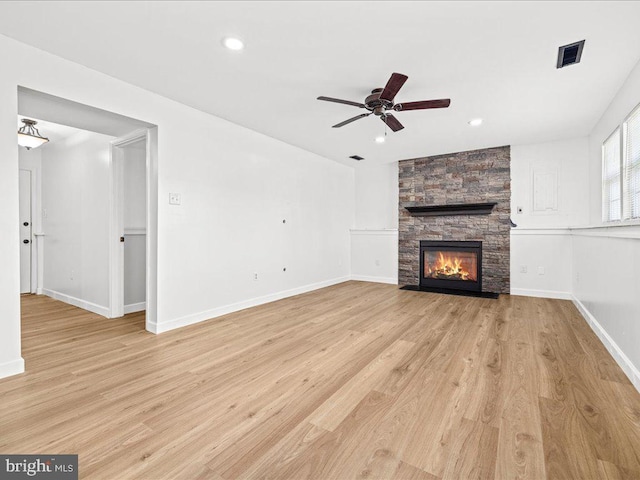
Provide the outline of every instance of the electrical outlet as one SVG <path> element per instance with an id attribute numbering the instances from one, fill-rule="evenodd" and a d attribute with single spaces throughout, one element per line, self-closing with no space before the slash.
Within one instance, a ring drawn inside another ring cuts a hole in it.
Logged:
<path id="1" fill-rule="evenodd" d="M 172 205 L 181 205 L 181 194 L 177 193 L 170 193 L 169 196 L 169 204 Z"/>
<path id="2" fill-rule="evenodd" d="M 257 281 L 258 279 L 258 274 L 256 271 L 254 274 L 254 281 Z"/>
<path id="3" fill-rule="evenodd" d="M 527 272 L 527 266 L 521 266 L 520 269 L 520 273 L 522 273 L 526 274 Z"/>
<path id="4" fill-rule="evenodd" d="M 380 260 L 378 259 L 375 260 L 375 265 L 378 266 L 380 266 Z"/>
<path id="5" fill-rule="evenodd" d="M 545 273 L 545 267 L 541 266 L 539 266 L 538 269 L 538 275 L 544 275 Z"/>

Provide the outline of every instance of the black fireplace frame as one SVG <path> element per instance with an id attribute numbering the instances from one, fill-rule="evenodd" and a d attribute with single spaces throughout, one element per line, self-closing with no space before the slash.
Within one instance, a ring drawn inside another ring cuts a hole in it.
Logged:
<path id="1" fill-rule="evenodd" d="M 482 292 L 482 241 L 455 241 L 433 240 L 420 240 L 420 257 L 419 286 L 422 287 L 438 289 L 447 289 L 474 292 Z M 477 265 L 478 269 L 477 276 L 477 281 L 437 279 L 427 278 L 424 275 L 424 250 L 431 251 L 436 250 L 440 251 L 447 250 L 467 252 L 472 252 L 477 254 Z"/>

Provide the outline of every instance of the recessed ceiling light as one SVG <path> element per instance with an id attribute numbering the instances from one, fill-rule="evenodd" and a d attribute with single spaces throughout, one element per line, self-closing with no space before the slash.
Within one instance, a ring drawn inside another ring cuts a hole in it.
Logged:
<path id="1" fill-rule="evenodd" d="M 385 137 L 383 136 L 379 136 L 375 138 L 375 142 L 380 144 L 385 142 Z"/>
<path id="2" fill-rule="evenodd" d="M 222 42 L 225 47 L 231 50 L 242 50 L 244 47 L 244 43 L 240 39 L 232 37 L 225 37 Z"/>
<path id="3" fill-rule="evenodd" d="M 484 121 L 480 118 L 475 118 L 477 119 L 473 119 L 468 122 L 470 126 L 480 126 L 483 122 Z"/>

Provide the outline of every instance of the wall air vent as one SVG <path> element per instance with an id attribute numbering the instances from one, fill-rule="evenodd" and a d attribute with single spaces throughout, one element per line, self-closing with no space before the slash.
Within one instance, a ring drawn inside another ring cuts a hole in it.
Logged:
<path id="1" fill-rule="evenodd" d="M 584 46 L 585 40 L 559 47 L 557 66 L 558 69 L 571 65 L 576 64 L 580 62 Z"/>
<path id="2" fill-rule="evenodd" d="M 353 155 L 348 158 L 350 158 L 355 160 L 358 161 L 364 160 L 364 158 L 358 155 Z"/>

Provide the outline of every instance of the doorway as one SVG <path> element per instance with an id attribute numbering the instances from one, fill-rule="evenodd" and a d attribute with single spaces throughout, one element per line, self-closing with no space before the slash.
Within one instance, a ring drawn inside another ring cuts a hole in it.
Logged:
<path id="1" fill-rule="evenodd" d="M 112 180 L 111 193 L 112 198 L 111 241 L 111 289 L 110 308 L 112 317 L 118 317 L 130 313 L 146 310 L 146 285 L 147 205 L 147 168 L 150 152 L 147 131 L 142 130 L 117 139 L 111 142 L 111 176 Z"/>
<path id="2" fill-rule="evenodd" d="M 20 172 L 20 208 L 21 242 L 28 239 L 21 251 L 21 291 L 44 294 L 109 318 L 145 310 L 145 329 L 154 332 L 156 310 L 157 190 L 157 130 L 155 125 L 29 89 L 18 87 L 18 116 L 38 119 L 44 125 L 83 130 L 90 138 L 106 137 L 105 154 L 92 157 L 100 169 L 87 174 L 88 162 L 79 161 L 45 185 L 39 186 L 44 173 L 50 173 L 52 162 L 45 162 L 45 154 L 54 148 L 54 131 L 42 128 L 41 133 L 52 137 L 50 144 L 28 152 L 42 152 L 42 172 Z M 65 248 L 64 252 L 80 257 L 77 268 L 68 261 L 62 269 L 54 264 L 60 256 L 46 254 L 53 246 Z M 87 225 L 84 220 L 95 222 L 100 215 L 107 222 L 99 241 L 91 240 L 98 229 Z M 99 282 L 89 276 L 98 270 L 90 266 L 98 261 L 103 250 L 105 255 L 103 280 Z M 70 149 L 85 145 L 79 136 L 67 142 Z M 62 272 L 56 280 L 47 284 L 47 276 L 55 271 Z M 103 281 L 105 291 L 103 302 L 96 293 Z M 57 203 L 54 209 L 40 203 L 46 198 Z M 113 165 L 121 165 L 119 178 L 113 175 Z M 61 211 L 64 215 L 65 224 L 52 217 Z M 120 292 L 119 303 L 114 304 L 112 300 L 116 291 Z M 89 174 L 95 185 L 80 181 Z M 81 229 L 75 235 L 68 235 L 69 227 Z M 64 185 L 85 185 L 81 188 L 65 189 Z M 112 267 L 116 258 L 121 260 L 115 272 Z M 60 207 L 64 199 L 71 208 Z M 65 161 L 69 160 L 69 155 L 60 155 Z M 76 208 L 83 215 L 74 215 Z M 21 147 L 21 161 L 25 153 Z M 34 251 L 34 237 L 38 248 Z M 117 281 L 120 288 L 112 288 Z M 96 198 L 105 199 L 96 204 Z M 99 185 L 100 195 L 94 186 Z M 50 185 L 55 183 L 55 192 Z M 38 183 L 34 188 L 34 178 Z"/>

